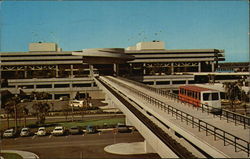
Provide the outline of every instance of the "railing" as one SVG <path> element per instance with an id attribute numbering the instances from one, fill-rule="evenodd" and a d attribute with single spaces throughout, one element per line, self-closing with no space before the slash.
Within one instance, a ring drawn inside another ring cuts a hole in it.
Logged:
<path id="1" fill-rule="evenodd" d="M 247 153 L 247 154 L 249 158 L 250 150 L 250 142 L 240 138 L 219 128 L 212 125 L 202 120 L 184 112 L 169 105 L 142 92 L 123 83 L 117 81 L 111 78 L 105 77 L 107 78 L 111 81 L 118 84 L 118 85 L 123 87 L 129 90 L 140 97 L 141 98 L 145 100 L 149 103 L 166 112 L 170 115 L 171 112 L 172 116 L 176 115 L 176 119 L 180 118 L 183 123 L 184 120 L 188 126 L 189 122 L 191 124 L 193 128 L 198 127 L 198 131 L 201 131 L 201 129 L 206 131 L 206 135 L 210 134 L 214 135 L 214 139 L 215 141 L 217 137 L 223 140 L 224 144 L 225 147 L 227 143 L 233 145 L 235 149 L 235 152 L 237 152 L 237 149 L 241 150 Z M 204 109 L 204 110 L 209 108 L 201 108 Z"/>
<path id="2" fill-rule="evenodd" d="M 166 91 L 156 88 L 154 88 L 139 82 L 125 78 L 120 77 L 118 78 L 126 81 L 137 85 L 144 88 L 152 91 L 165 97 L 170 98 L 174 100 L 180 101 L 185 104 L 192 105 L 192 106 L 197 108 L 198 109 L 202 109 L 202 113 L 203 112 L 211 113 L 211 110 L 214 110 L 214 112 L 222 112 L 216 115 L 221 117 L 219 118 L 225 118 L 227 121 L 228 122 L 230 121 L 235 123 L 235 125 L 239 124 L 244 126 L 244 130 L 245 129 L 250 127 L 250 117 L 249 117 L 229 111 L 229 110 L 214 108 L 211 106 L 205 104 L 201 104 L 201 106 L 199 107 L 185 101 L 181 101 L 178 96 L 179 95 L 171 93 L 167 91 Z M 215 115 L 217 114 L 212 114 Z"/>

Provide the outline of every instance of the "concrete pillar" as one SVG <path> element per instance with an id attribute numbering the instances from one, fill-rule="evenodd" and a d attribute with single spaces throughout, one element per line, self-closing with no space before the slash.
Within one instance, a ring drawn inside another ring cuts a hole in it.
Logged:
<path id="1" fill-rule="evenodd" d="M 199 62 L 198 65 L 198 72 L 201 72 L 201 62 Z"/>
<path id="2" fill-rule="evenodd" d="M 90 74 L 89 74 L 92 79 L 94 76 L 94 69 L 92 64 L 89 64 L 89 69 L 90 73 L 89 71 Z"/>
<path id="3" fill-rule="evenodd" d="M 129 121 L 127 117 L 125 117 L 125 124 L 128 126 L 133 126 L 131 122 Z"/>
<path id="4" fill-rule="evenodd" d="M 172 79 L 171 78 L 169 82 L 171 82 L 168 84 L 172 85 L 173 83 Z"/>
<path id="5" fill-rule="evenodd" d="M 212 71 L 213 73 L 215 70 L 215 66 L 214 62 L 211 63 Z"/>
<path id="6" fill-rule="evenodd" d="M 171 63 L 171 74 L 174 74 L 174 63 Z"/>
<path id="7" fill-rule="evenodd" d="M 52 100 L 55 100 L 55 94 L 53 92 L 52 96 Z"/>
<path id="8" fill-rule="evenodd" d="M 119 74 L 119 64 L 113 64 L 113 68 L 114 76 L 118 76 Z"/>
<path id="9" fill-rule="evenodd" d="M 186 80 L 185 84 L 188 84 L 188 80 Z"/>
<path id="10" fill-rule="evenodd" d="M 146 63 L 143 63 L 143 75 L 147 74 L 146 73 Z"/>
<path id="11" fill-rule="evenodd" d="M 24 74 L 24 78 L 27 78 L 27 66 L 25 66 Z"/>
<path id="12" fill-rule="evenodd" d="M 145 140 L 144 141 L 144 149 L 146 153 L 156 153 L 156 152 L 149 143 Z"/>
<path id="13" fill-rule="evenodd" d="M 71 71 L 70 76 L 72 79 L 73 77 L 73 65 L 70 65 L 70 73 Z"/>
<path id="14" fill-rule="evenodd" d="M 130 62 L 129 67 L 129 74 L 132 75 L 132 64 Z"/>
<path id="15" fill-rule="evenodd" d="M 59 72 L 58 65 L 56 65 L 56 77 L 59 77 Z"/>

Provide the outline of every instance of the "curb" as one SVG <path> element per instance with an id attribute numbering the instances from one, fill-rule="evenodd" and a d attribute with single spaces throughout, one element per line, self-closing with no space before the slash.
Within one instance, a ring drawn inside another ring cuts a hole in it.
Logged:
<path id="1" fill-rule="evenodd" d="M 1 150 L 0 152 L 10 153 L 14 153 L 18 154 L 24 159 L 39 159 L 39 157 L 35 154 L 31 152 L 26 151 L 14 150 Z"/>

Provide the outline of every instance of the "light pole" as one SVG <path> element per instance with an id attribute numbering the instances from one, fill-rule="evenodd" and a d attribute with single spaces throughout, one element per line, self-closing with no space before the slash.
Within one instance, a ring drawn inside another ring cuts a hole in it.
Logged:
<path id="1" fill-rule="evenodd" d="M 18 97 L 17 93 L 15 96 L 14 104 L 14 108 L 15 122 L 15 131 L 17 131 L 17 113 L 16 106 L 18 98 Z"/>

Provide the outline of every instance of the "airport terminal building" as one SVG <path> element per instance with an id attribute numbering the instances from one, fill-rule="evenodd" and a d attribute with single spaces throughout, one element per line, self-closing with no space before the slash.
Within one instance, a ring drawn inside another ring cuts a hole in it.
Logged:
<path id="1" fill-rule="evenodd" d="M 29 95 L 32 92 L 46 92 L 50 93 L 50 99 L 58 99 L 62 96 L 67 96 L 73 99 L 77 91 L 83 95 L 87 94 L 94 98 L 100 98 L 100 91 L 94 82 L 93 77 L 99 75 L 113 75 L 120 76 L 136 80 L 155 87 L 172 91 L 177 90 L 180 85 L 199 83 L 207 83 L 213 80 L 213 82 L 222 82 L 226 80 L 236 80 L 240 78 L 246 78 L 249 72 L 241 72 L 220 74 L 215 72 L 220 67 L 220 62 L 225 60 L 224 55 L 224 50 L 214 49 L 192 49 L 170 50 L 166 49 L 163 41 L 153 41 L 151 42 L 141 42 L 127 48 L 102 48 L 88 49 L 77 51 L 64 51 L 55 43 L 33 43 L 29 44 L 29 52 L 1 52 L 1 74 L 2 84 L 2 89 L 7 89 L 13 93 L 17 93 L 20 88 Z"/>

